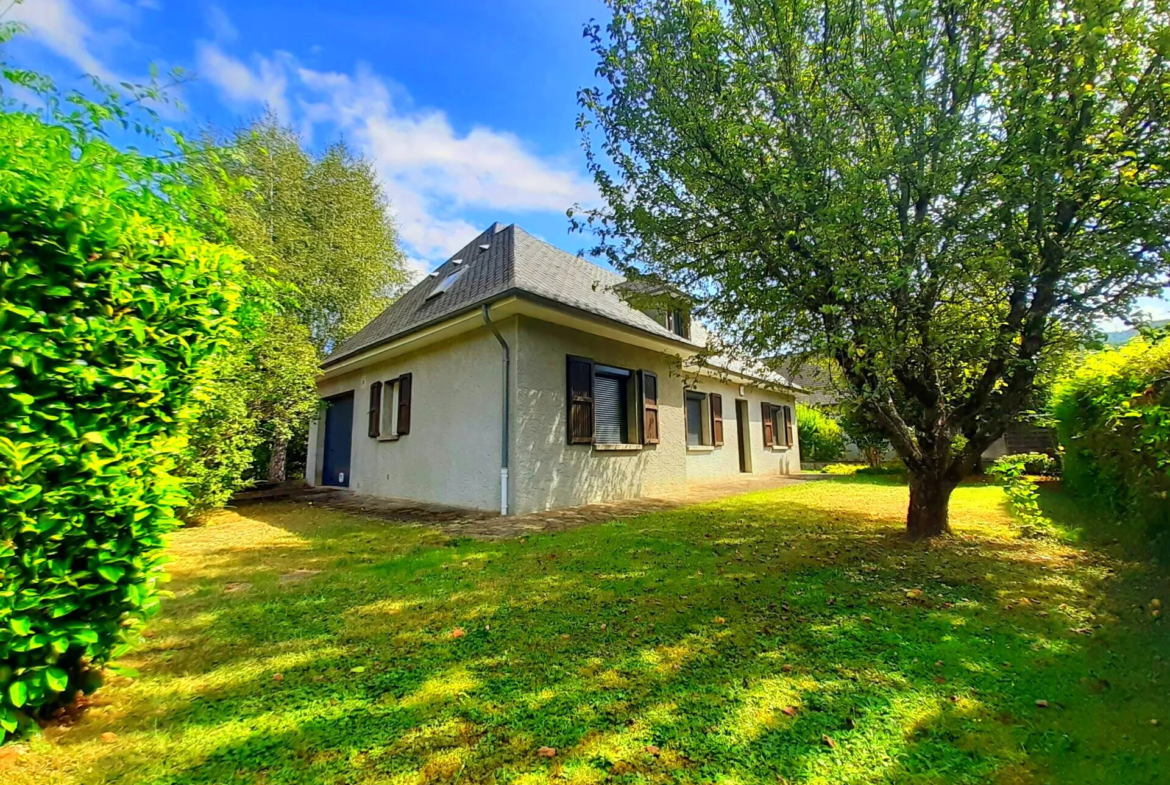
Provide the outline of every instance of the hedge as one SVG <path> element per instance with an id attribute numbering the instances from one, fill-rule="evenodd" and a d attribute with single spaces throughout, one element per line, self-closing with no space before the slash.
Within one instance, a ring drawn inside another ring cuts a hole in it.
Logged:
<path id="1" fill-rule="evenodd" d="M 206 360 L 233 334 L 240 254 L 205 242 L 184 225 L 182 183 L 167 176 L 165 163 L 121 151 L 75 127 L 51 125 L 30 114 L 0 114 L 0 727 L 8 734 L 96 685 L 99 669 L 138 642 L 141 622 L 157 608 L 163 535 L 176 524 L 175 509 L 185 498 L 171 471 L 175 454 L 182 448 L 184 422 Z"/>
<path id="2" fill-rule="evenodd" d="M 841 427 L 836 420 L 824 412 L 816 408 L 798 404 L 796 410 L 801 462 L 829 462 L 838 460 L 843 456 L 845 449 L 844 435 Z"/>
<path id="3" fill-rule="evenodd" d="M 1154 343 L 1136 338 L 1120 348 L 1090 354 L 1072 374 L 1055 386 L 1052 405 L 1059 440 L 1064 450 L 1064 485 L 1076 496 L 1093 501 L 1121 518 L 1142 525 L 1161 553 L 1170 554 L 1170 360 L 1170 339 Z"/>

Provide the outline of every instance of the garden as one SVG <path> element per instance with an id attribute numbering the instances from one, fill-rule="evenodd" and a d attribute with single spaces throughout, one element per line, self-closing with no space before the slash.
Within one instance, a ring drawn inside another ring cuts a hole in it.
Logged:
<path id="1" fill-rule="evenodd" d="M 173 535 L 170 598 L 139 649 L 122 661 L 139 675 L 112 677 L 102 689 L 30 740 L 5 747 L 0 770 L 11 783 L 233 783 L 514 782 L 1107 783 L 1163 783 L 1170 777 L 1170 631 L 1157 610 L 1170 596 L 1169 575 L 1143 559 L 1144 541 L 1045 484 L 1041 502 L 1062 533 L 1055 539 L 1022 539 L 996 483 L 963 484 L 954 495 L 950 541 L 912 542 L 902 537 L 907 488 L 894 478 L 828 478 L 774 491 L 519 540 L 479 542 L 290 503 L 240 508 Z"/>

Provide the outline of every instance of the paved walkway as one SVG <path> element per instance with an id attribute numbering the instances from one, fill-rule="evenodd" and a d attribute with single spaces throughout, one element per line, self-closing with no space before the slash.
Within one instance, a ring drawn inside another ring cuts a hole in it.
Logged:
<path id="1" fill-rule="evenodd" d="M 519 537 L 540 532 L 559 531 L 590 523 L 672 509 L 738 495 L 788 486 L 793 484 L 821 479 L 825 475 L 806 475 L 790 476 L 774 475 L 761 477 L 751 476 L 713 482 L 693 483 L 660 495 L 504 517 L 484 512 L 402 500 L 378 498 L 335 489 L 317 489 L 294 496 L 299 501 L 308 502 L 347 512 L 398 522 L 404 522 L 433 527 L 452 536 L 464 536 L 488 540 Z"/>

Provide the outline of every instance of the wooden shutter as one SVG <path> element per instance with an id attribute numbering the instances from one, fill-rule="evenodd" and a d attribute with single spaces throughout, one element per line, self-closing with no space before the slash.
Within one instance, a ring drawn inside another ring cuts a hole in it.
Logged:
<path id="1" fill-rule="evenodd" d="M 594 362 L 590 359 L 578 357 L 567 356 L 567 420 L 568 440 L 569 444 L 592 444 L 594 429 L 594 413 L 593 390 Z"/>
<path id="2" fill-rule="evenodd" d="M 407 373 L 400 376 L 398 380 L 398 409 L 396 434 L 401 435 L 410 434 L 411 418 L 412 374 Z"/>
<path id="3" fill-rule="evenodd" d="M 764 447 L 773 447 L 774 441 L 772 411 L 772 405 L 766 402 L 762 402 L 761 406 L 762 414 L 763 429 Z"/>
<path id="4" fill-rule="evenodd" d="M 368 414 L 368 436 L 372 438 L 377 438 L 380 434 L 381 404 L 383 382 L 375 382 L 370 385 L 370 398 Z"/>
<path id="5" fill-rule="evenodd" d="M 783 409 L 784 413 L 786 446 L 790 447 L 794 444 L 793 433 L 793 417 L 791 408 L 788 406 L 784 406 Z"/>
<path id="6" fill-rule="evenodd" d="M 644 369 L 641 373 L 642 387 L 642 408 L 643 414 L 642 443 L 647 444 L 659 444 L 658 385 L 657 375 Z"/>
<path id="7" fill-rule="evenodd" d="M 709 393 L 709 405 L 711 417 L 711 429 L 713 442 L 714 446 L 722 446 L 724 442 L 723 423 L 722 400 L 721 395 L 717 393 Z"/>

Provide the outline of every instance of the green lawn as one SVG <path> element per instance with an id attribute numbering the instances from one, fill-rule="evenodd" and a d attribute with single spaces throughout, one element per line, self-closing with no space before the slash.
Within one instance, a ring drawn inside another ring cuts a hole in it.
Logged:
<path id="1" fill-rule="evenodd" d="M 174 536 L 173 592 L 144 645 L 130 661 L 139 679 L 112 678 L 83 716 L 5 752 L 0 767 L 7 784 L 97 782 L 158 783 L 692 782 L 697 783 L 1168 783 L 1170 777 L 1170 631 L 1148 603 L 1170 600 L 1167 575 L 1126 554 L 1105 525 L 1075 518 L 1076 506 L 1052 492 L 1045 502 L 1064 525 L 1088 524 L 1079 544 L 1036 543 L 1015 538 L 998 487 L 972 485 L 957 490 L 951 510 L 956 536 L 933 544 L 911 544 L 899 537 L 907 490 L 889 481 L 844 477 L 519 541 L 482 543 L 291 504 L 247 508 Z"/>

